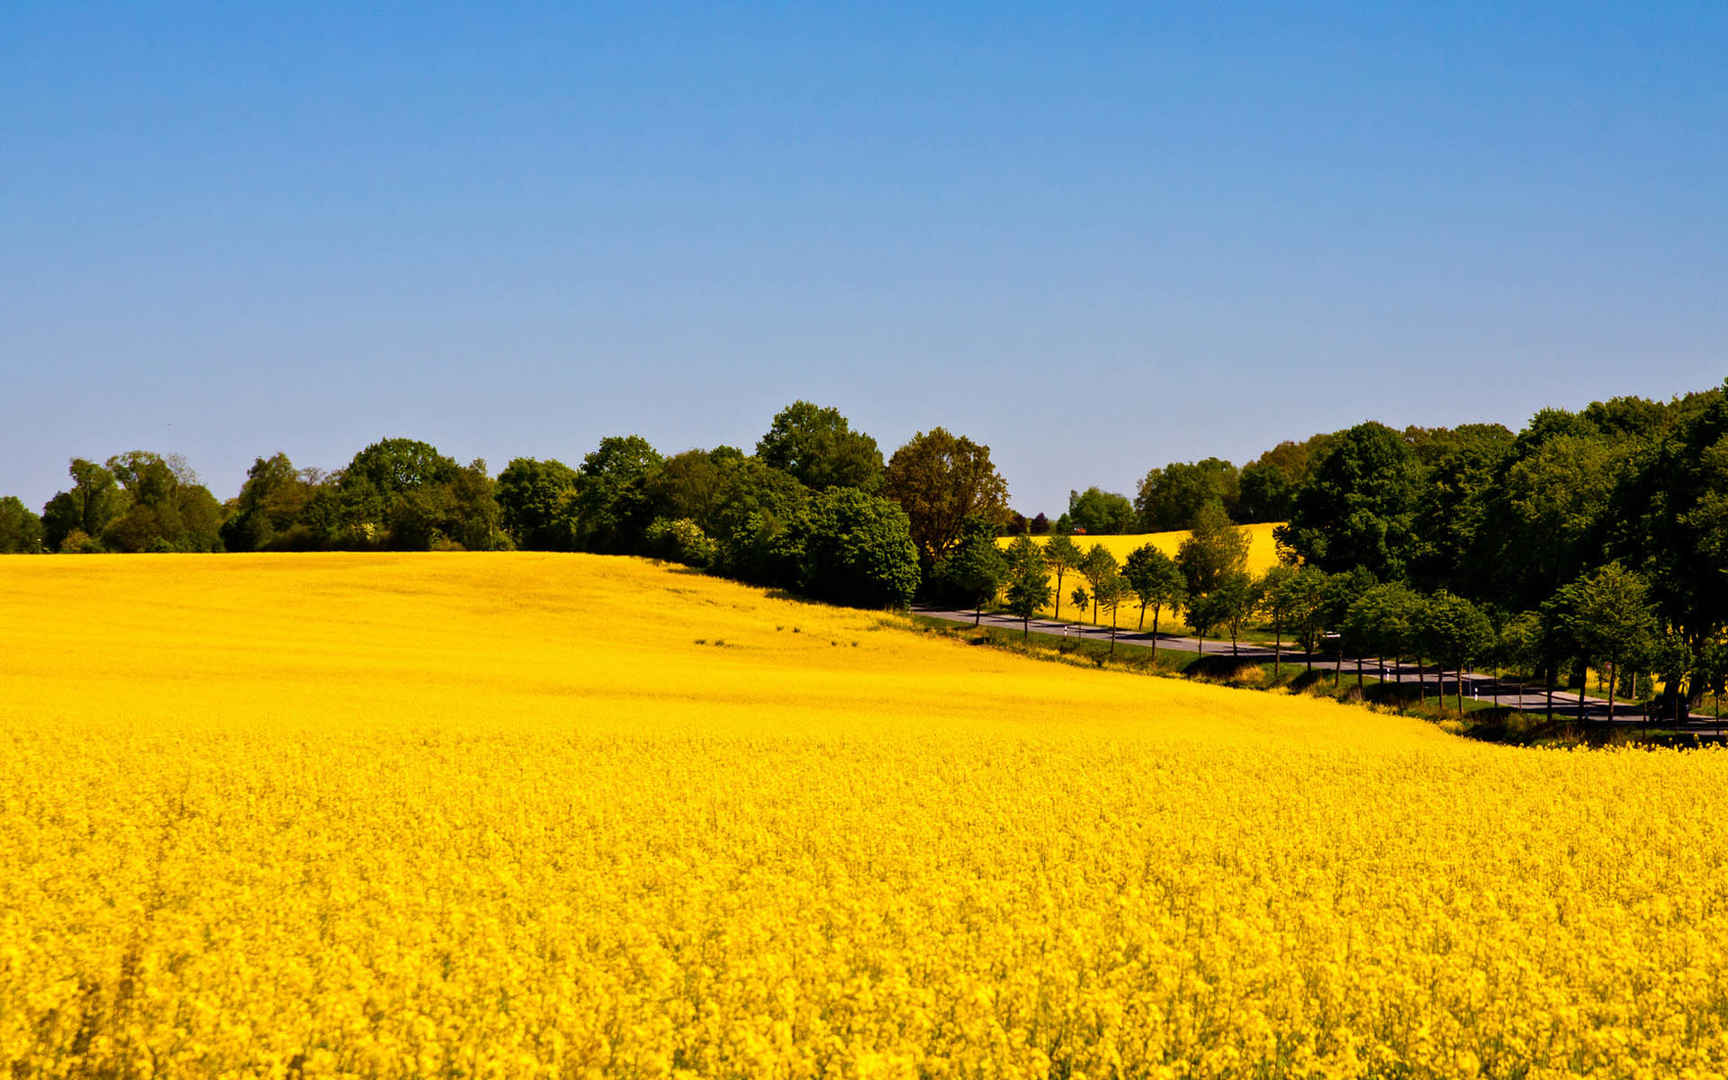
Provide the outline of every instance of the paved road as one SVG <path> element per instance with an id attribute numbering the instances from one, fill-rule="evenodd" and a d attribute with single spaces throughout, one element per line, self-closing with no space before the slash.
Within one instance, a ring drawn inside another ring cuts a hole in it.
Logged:
<path id="1" fill-rule="evenodd" d="M 1483 673 L 1464 672 L 1464 694 L 1477 700 L 1492 700 L 1497 690 L 1500 704 L 1523 711 L 1542 712 L 1548 707 L 1546 693 Z M 1557 718 L 1607 722 L 1608 702 L 1585 695 L 1581 711 L 1577 692 L 1556 692 L 1552 703 Z M 1051 637 L 1108 642 L 1110 628 L 1045 619 L 1033 619 L 1030 624 L 1030 632 Z M 1211 655 L 1232 655 L 1229 642 L 1159 633 L 1156 637 L 1157 648 Z M 1385 681 L 1415 685 L 1420 680 L 1431 694 L 1436 688 L 1433 668 L 1420 673 L 1414 665 L 1389 663 L 1385 667 Z M 920 607 L 914 609 L 917 614 L 968 625 L 974 623 L 973 611 Z M 1134 648 L 1150 648 L 1155 640 L 1151 632 L 1117 631 L 1117 645 Z M 1242 644 L 1234 655 L 1244 661 L 1270 661 L 1275 657 L 1273 647 Z M 979 624 L 1018 632 L 1022 630 L 1021 620 L 1006 615 L 986 613 Z M 1624 702 L 1615 704 L 1614 724 L 1642 724 L 1643 717 Z M 1329 672 L 1339 667 L 1335 658 L 1315 654 L 1312 667 Z M 1288 648 L 1282 652 L 1285 664 L 1306 665 L 1308 657 Z M 1381 678 L 1381 668 L 1378 660 L 1367 660 L 1361 669 L 1366 677 Z M 1710 731 L 1715 727 L 1712 719 L 1694 717 L 1689 730 Z M 1448 671 L 1443 682 L 1446 694 L 1456 694 L 1455 673 Z M 1351 659 L 1343 663 L 1343 678 L 1353 678 L 1357 670 L 1356 661 Z"/>

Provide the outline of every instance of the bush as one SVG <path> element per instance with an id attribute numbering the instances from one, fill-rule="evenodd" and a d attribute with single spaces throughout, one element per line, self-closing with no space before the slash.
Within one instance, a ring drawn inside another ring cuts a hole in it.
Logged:
<path id="1" fill-rule="evenodd" d="M 700 568 L 707 568 L 715 563 L 719 554 L 719 547 L 692 519 L 684 518 L 673 520 L 658 517 L 645 529 L 644 540 L 647 549 L 652 555 Z"/>

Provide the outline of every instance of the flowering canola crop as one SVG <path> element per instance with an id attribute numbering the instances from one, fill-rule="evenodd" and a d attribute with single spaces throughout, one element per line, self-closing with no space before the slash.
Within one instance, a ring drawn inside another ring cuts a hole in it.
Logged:
<path id="1" fill-rule="evenodd" d="M 1150 544 L 1173 558 L 1177 555 L 1181 544 L 1190 534 L 1188 530 L 1154 533 L 1088 536 L 1079 533 L 1070 538 L 1083 553 L 1103 545 L 1121 564 L 1135 548 Z M 1238 527 L 1249 535 L 1249 548 L 1244 569 L 1257 577 L 1278 564 L 1277 545 L 1273 533 L 1280 523 L 1258 523 Z M 1068 594 L 1075 586 L 1085 584 L 1083 576 L 1074 569 L 1063 575 L 1061 611 L 1065 621 L 1092 623 L 1108 626 L 1110 622 L 1108 614 L 1077 610 L 1069 601 Z M 1135 625 L 1138 617 L 1137 603 L 1131 599 L 1124 602 L 1118 615 L 1118 622 L 1124 625 Z M 1165 611 L 1161 629 L 1172 630 L 1184 627 L 1179 612 Z M 1048 543 L 1049 535 L 1031 537 L 1036 544 Z M 1056 613 L 1053 603 L 1040 610 L 1047 616 Z M 1005 549 L 1014 542 L 1011 538 L 997 541 Z M 1057 577 L 1052 571 L 1048 579 L 1054 591 Z"/>
<path id="2" fill-rule="evenodd" d="M 1517 751 L 1461 742 L 1417 721 L 1321 702 L 1044 663 L 914 632 L 895 617 L 815 606 L 636 560 L 522 553 L 489 555 L 128 556 L 0 559 L 0 1076 L 1204 1077 L 1715 1076 L 1728 1058 L 1728 753 Z"/>

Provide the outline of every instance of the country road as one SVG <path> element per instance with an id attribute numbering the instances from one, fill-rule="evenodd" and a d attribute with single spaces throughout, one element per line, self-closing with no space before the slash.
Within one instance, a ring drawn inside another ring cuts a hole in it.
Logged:
<path id="1" fill-rule="evenodd" d="M 1491 700 L 1498 690 L 1500 705 L 1530 712 L 1543 712 L 1547 707 L 1546 693 L 1484 673 L 1464 672 L 1464 695 L 1479 700 Z M 1552 699 L 1555 717 L 1607 723 L 1608 701 L 1586 695 L 1581 710 L 1577 692 L 1557 691 Z M 1111 629 L 1048 619 L 1032 619 L 1029 632 L 1050 637 L 1108 642 Z M 1160 633 L 1155 637 L 1158 649 L 1213 655 L 1232 655 L 1228 640 L 1206 639 L 1204 643 L 1195 638 Z M 1416 684 L 1419 680 L 1433 693 L 1435 675 L 1432 667 L 1420 672 L 1414 665 L 1387 662 L 1385 682 Z M 914 607 L 914 614 L 969 625 L 974 622 L 974 612 L 930 607 Z M 1148 632 L 1117 630 L 1117 645 L 1135 648 L 1151 648 L 1155 636 Z M 1273 660 L 1274 648 L 1243 644 L 1233 655 L 1246 663 Z M 984 613 L 979 625 L 1020 632 L 1022 621 L 1009 615 Z M 1622 701 L 1614 706 L 1614 724 L 1642 725 L 1644 717 L 1631 705 Z M 1693 717 L 1683 730 L 1714 731 L 1715 721 L 1708 717 Z M 1339 667 L 1336 658 L 1315 654 L 1312 668 L 1331 672 Z M 1307 665 L 1309 657 L 1293 648 L 1282 651 L 1285 664 Z M 1370 658 L 1363 662 L 1362 673 L 1368 677 L 1380 679 L 1380 661 Z M 1455 693 L 1456 672 L 1446 671 L 1443 684 L 1447 694 Z M 1357 662 L 1350 658 L 1342 664 L 1345 679 L 1355 677 Z M 1661 725 L 1672 730 L 1672 720 Z"/>

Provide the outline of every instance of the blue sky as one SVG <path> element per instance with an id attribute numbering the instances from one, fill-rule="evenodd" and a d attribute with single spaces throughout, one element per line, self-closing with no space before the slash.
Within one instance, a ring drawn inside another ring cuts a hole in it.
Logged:
<path id="1" fill-rule="evenodd" d="M 253 457 L 283 449 L 299 464 L 335 467 L 376 437 L 411 434 L 461 458 L 581 457 L 603 434 L 641 432 L 667 452 L 725 442 L 750 448 L 779 406 L 800 397 L 838 406 L 887 450 L 938 423 L 988 443 L 1022 510 L 1059 512 L 1071 487 L 1129 491 L 1150 466 L 1214 454 L 1244 461 L 1276 442 L 1374 417 L 1396 425 L 1525 420 L 1535 409 L 1627 393 L 1662 397 L 1719 383 L 1728 365 L 1728 10 L 1714 4 L 1373 5 L 811 6 L 492 4 L 321 5 L 23 4 L 0 7 L 0 490 L 37 506 L 63 485 L 66 459 L 142 448 L 184 453 L 220 498 L 233 495 Z"/>

